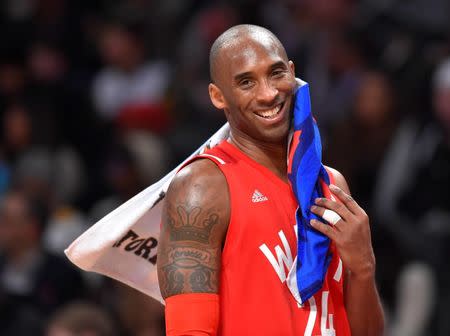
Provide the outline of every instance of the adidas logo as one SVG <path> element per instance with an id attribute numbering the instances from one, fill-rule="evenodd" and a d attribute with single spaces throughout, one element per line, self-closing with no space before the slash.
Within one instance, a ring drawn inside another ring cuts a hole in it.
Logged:
<path id="1" fill-rule="evenodd" d="M 266 201 L 269 199 L 260 192 L 261 191 L 255 190 L 252 196 L 252 202 L 254 203 Z"/>

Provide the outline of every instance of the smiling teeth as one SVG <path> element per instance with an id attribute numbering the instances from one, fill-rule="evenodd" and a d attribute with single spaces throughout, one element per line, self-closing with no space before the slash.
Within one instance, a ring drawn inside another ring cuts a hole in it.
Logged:
<path id="1" fill-rule="evenodd" d="M 272 118 L 274 117 L 280 112 L 282 104 L 279 105 L 272 109 L 264 111 L 259 111 L 258 110 L 257 115 L 260 116 L 264 118 Z"/>

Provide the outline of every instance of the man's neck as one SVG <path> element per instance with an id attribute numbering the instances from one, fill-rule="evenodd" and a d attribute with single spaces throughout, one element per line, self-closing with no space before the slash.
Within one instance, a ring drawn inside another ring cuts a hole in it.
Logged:
<path id="1" fill-rule="evenodd" d="M 287 173 L 287 142 L 278 144 L 274 143 L 266 143 L 235 136 L 231 133 L 228 141 L 234 145 L 240 150 L 252 159 L 267 168 L 284 181 L 288 182 Z"/>

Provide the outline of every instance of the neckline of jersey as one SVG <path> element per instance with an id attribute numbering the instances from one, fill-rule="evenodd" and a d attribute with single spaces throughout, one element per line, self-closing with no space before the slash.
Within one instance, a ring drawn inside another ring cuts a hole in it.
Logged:
<path id="1" fill-rule="evenodd" d="M 254 160 L 243 152 L 237 147 L 231 143 L 224 139 L 223 144 L 226 148 L 234 153 L 241 159 L 250 165 L 259 170 L 268 178 L 273 182 L 283 188 L 285 188 L 291 191 L 292 190 L 289 182 L 284 181 L 272 171 L 263 165 Z"/>

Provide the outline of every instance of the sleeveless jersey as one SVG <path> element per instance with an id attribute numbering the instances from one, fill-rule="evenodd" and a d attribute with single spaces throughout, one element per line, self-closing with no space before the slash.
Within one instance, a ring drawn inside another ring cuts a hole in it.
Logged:
<path id="1" fill-rule="evenodd" d="M 295 301 L 286 284 L 286 278 L 295 258 L 297 246 L 295 220 L 296 201 L 289 185 L 268 169 L 251 159 L 233 145 L 226 141 L 196 157 L 209 159 L 216 163 L 226 178 L 229 190 L 231 206 L 230 221 L 222 254 L 222 261 L 220 281 L 220 326 L 218 335 L 223 336 L 255 335 L 262 336 L 297 336 L 301 335 L 310 336 L 340 336 L 351 335 L 344 306 L 343 291 L 344 271 L 335 246 L 331 244 L 332 259 L 322 289 L 301 306 Z"/>

